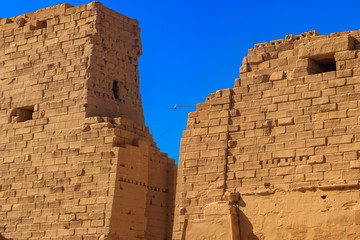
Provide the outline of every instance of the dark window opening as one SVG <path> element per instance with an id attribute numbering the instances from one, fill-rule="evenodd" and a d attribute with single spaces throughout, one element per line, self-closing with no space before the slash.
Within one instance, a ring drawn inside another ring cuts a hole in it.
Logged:
<path id="1" fill-rule="evenodd" d="M 33 104 L 32 106 L 29 106 L 18 108 L 13 109 L 10 116 L 10 123 L 23 122 L 34 119 L 33 118 L 34 108 Z"/>
<path id="2" fill-rule="evenodd" d="M 115 99 L 119 99 L 118 92 L 119 91 L 118 82 L 117 81 L 113 81 L 113 85 L 112 89 L 113 93 Z"/>
<path id="3" fill-rule="evenodd" d="M 316 59 L 318 60 L 311 59 L 312 61 L 312 65 L 311 69 L 310 74 L 314 74 L 327 72 L 336 71 L 336 62 L 334 58 L 327 58 L 325 59 Z"/>
<path id="4" fill-rule="evenodd" d="M 322 72 L 325 72 L 336 71 L 336 63 L 334 58 L 332 58 L 328 59 L 318 60 L 317 62 L 319 66 L 320 70 L 322 70 Z"/>

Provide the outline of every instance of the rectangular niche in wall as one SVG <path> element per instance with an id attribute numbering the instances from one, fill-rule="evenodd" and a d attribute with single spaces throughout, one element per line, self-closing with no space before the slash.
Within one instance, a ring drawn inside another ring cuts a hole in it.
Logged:
<path id="1" fill-rule="evenodd" d="M 13 109 L 11 112 L 10 117 L 10 123 L 23 122 L 33 119 L 34 105 L 30 105 L 32 106 L 27 106 Z"/>
<path id="2" fill-rule="evenodd" d="M 113 81 L 112 91 L 113 93 L 114 98 L 117 100 L 119 99 L 118 93 L 119 89 L 118 83 L 117 81 Z"/>
<path id="3" fill-rule="evenodd" d="M 334 58 L 335 57 L 325 57 L 327 58 L 311 59 L 312 65 L 311 69 L 310 74 L 324 73 L 325 72 L 336 71 L 336 62 Z"/>

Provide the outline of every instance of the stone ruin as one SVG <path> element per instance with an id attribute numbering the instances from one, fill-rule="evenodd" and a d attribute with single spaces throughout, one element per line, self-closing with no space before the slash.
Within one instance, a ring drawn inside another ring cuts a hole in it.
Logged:
<path id="1" fill-rule="evenodd" d="M 218 91 L 207 98 L 205 103 L 197 104 L 197 111 L 189 114 L 188 122 L 181 143 L 176 195 L 173 239 L 224 239 L 228 240 L 285 239 L 299 240 L 310 239 L 360 239 L 360 197 L 359 193 L 360 167 L 360 31 L 344 32 L 324 36 L 313 31 L 296 36 L 289 35 L 284 39 L 256 45 L 254 49 L 250 49 L 240 69 L 240 78 L 236 79 L 234 88 Z"/>
<path id="2" fill-rule="evenodd" d="M 188 123 L 182 137 L 178 173 L 174 161 L 159 151 L 145 125 L 139 88 L 138 59 L 141 54 L 140 31 L 136 20 L 130 19 L 95 2 L 77 7 L 64 4 L 0 21 L 0 239 L 157 239 L 190 240 L 323 239 L 360 239 L 360 31 L 337 33 L 325 37 L 313 31 L 295 36 L 289 34 L 283 39 L 255 45 L 244 59 L 234 88 L 217 91 L 196 107 L 197 111 L 189 114 Z"/>
<path id="3" fill-rule="evenodd" d="M 136 20 L 130 19 L 94 2 L 89 4 L 76 7 L 65 4 L 44 9 L 17 17 L 0 20 L 0 231 L 4 239 L 153 239 L 169 239 L 171 234 L 174 204 L 176 169 L 175 161 L 159 151 L 145 125 L 139 88 L 138 59 L 142 53 L 138 24 Z"/>

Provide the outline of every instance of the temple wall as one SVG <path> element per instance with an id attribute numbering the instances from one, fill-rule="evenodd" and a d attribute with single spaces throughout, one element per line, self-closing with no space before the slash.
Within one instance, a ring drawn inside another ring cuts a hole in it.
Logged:
<path id="1" fill-rule="evenodd" d="M 261 44 L 250 50 L 240 69 L 240 78 L 235 80 L 235 88 L 218 91 L 207 98 L 205 103 L 197 104 L 197 111 L 189 114 L 187 129 L 182 135 L 176 197 L 174 239 L 181 239 L 185 231 L 184 222 L 198 221 L 204 218 L 203 210 L 206 204 L 221 201 L 226 192 L 239 192 L 241 197 L 237 204 L 239 212 L 241 239 L 338 239 L 341 233 L 342 239 L 356 239 L 360 228 L 359 217 L 359 189 L 360 167 L 359 153 L 360 147 L 359 117 L 360 83 L 359 32 L 355 31 L 322 36 L 317 34 L 299 39 L 290 38 L 281 42 L 274 41 L 269 44 Z"/>
<path id="2" fill-rule="evenodd" d="M 112 10 L 99 5 L 98 10 L 97 18 L 95 22 L 96 33 L 91 38 L 92 50 L 88 72 L 88 101 L 87 116 L 125 117 L 140 125 L 145 126 L 144 118 L 141 99 L 138 66 L 138 60 L 142 53 L 140 34 L 140 29 L 136 20 L 128 18 Z"/>
<path id="3" fill-rule="evenodd" d="M 170 239 L 174 205 L 176 167 L 175 162 L 157 148 L 145 124 L 139 91 L 138 60 L 141 54 L 140 32 L 137 21 L 114 12 L 96 2 L 75 7 L 66 4 L 44 9 L 17 17 L 0 20 L 0 214 L 0 238 L 15 239 Z"/>

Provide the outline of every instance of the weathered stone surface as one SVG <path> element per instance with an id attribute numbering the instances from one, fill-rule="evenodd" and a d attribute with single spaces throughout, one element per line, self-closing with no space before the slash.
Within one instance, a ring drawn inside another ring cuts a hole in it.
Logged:
<path id="1" fill-rule="evenodd" d="M 76 7 L 65 4 L 41 10 L 14 18 L 0 20 L 0 212 L 0 239 L 11 239 L 170 239 L 174 205 L 176 169 L 175 162 L 159 151 L 145 125 L 139 88 L 138 59 L 141 54 L 140 29 L 136 20 L 128 18 L 96 2 Z"/>
<path id="2" fill-rule="evenodd" d="M 337 52 L 339 52 L 349 50 L 354 50 L 355 46 L 354 43 L 354 39 L 353 37 L 349 35 L 345 35 L 345 36 L 336 37 L 315 41 L 314 41 L 307 43 L 303 43 L 298 47 L 299 51 L 298 56 L 301 58 L 308 57 L 317 58 L 321 56 L 329 56 L 333 55 Z"/>
<path id="3" fill-rule="evenodd" d="M 270 75 L 270 79 L 271 81 L 278 80 L 282 80 L 284 77 L 284 71 L 277 71 L 279 72 L 274 72 Z"/>
<path id="4" fill-rule="evenodd" d="M 196 145 L 202 148 L 194 148 L 191 136 L 184 135 L 181 144 L 173 236 L 174 240 L 201 239 L 229 239 L 230 229 L 226 233 L 225 212 L 216 207 L 211 209 L 219 214 L 212 219 L 203 210 L 212 204 L 218 204 L 220 200 L 228 199 L 228 194 L 237 192 L 241 195 L 237 201 L 240 237 L 232 239 L 275 239 L 279 240 L 298 239 L 356 239 L 360 231 L 359 217 L 360 141 L 359 135 L 360 97 L 359 45 L 353 43 L 360 41 L 359 32 L 355 31 L 325 36 L 319 36 L 313 32 L 294 36 L 288 36 L 287 40 L 279 40 L 257 45 L 251 50 L 243 63 L 248 71 L 242 71 L 232 90 L 230 102 L 216 105 L 216 110 L 210 107 L 216 96 L 211 95 L 195 113 L 189 114 L 188 129 L 197 133 Z M 203 154 L 212 152 L 213 141 L 227 140 L 227 144 L 217 145 L 215 154 Z M 193 175 L 189 173 L 190 163 L 192 168 L 203 168 L 204 170 Z M 214 128 L 211 123 L 221 121 L 226 116 L 227 122 Z M 196 116 L 201 116 L 202 125 L 192 124 Z M 188 219 L 190 228 L 184 229 L 184 219 Z M 227 112 L 235 114 L 220 116 L 220 112 Z M 187 188 L 188 184 L 194 184 L 190 192 Z M 286 43 L 286 52 L 281 46 Z M 213 228 L 222 229 L 216 233 Z M 190 154 L 192 159 L 184 158 Z M 180 209 L 187 210 L 179 214 Z"/>
<path id="5" fill-rule="evenodd" d="M 187 226 L 184 232 L 185 239 L 220 239 L 227 240 L 240 239 L 239 230 L 239 219 L 238 208 L 234 205 L 228 203 L 230 202 L 216 202 L 205 205 L 204 210 L 204 219 L 199 219 L 188 220 Z"/>

